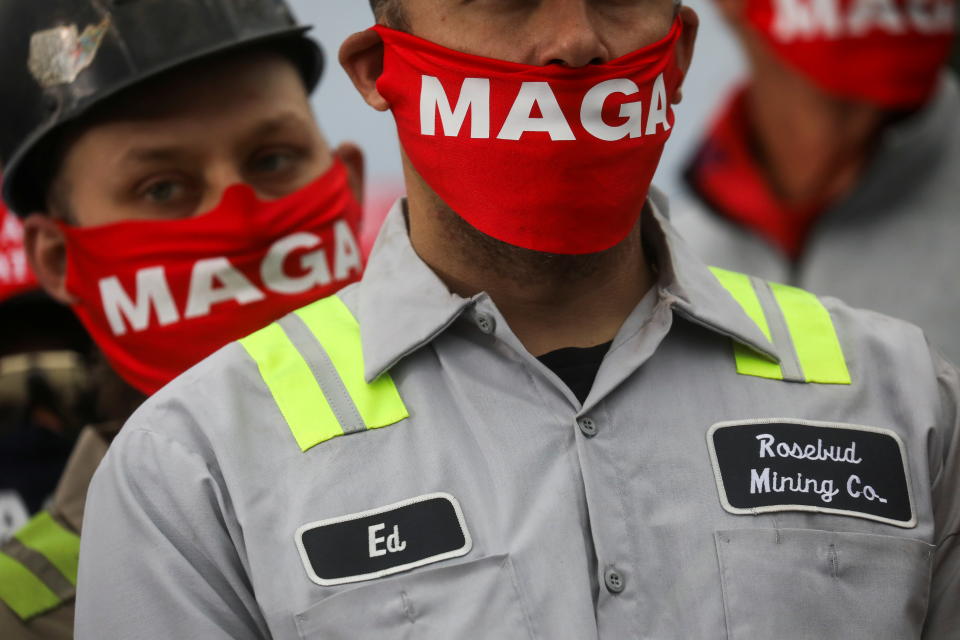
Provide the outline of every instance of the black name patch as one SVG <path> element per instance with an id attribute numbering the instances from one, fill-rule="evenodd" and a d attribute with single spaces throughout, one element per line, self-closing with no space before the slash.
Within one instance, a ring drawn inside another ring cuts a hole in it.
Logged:
<path id="1" fill-rule="evenodd" d="M 448 493 L 432 493 L 379 508 L 303 525 L 296 531 L 296 542 L 310 580 L 322 586 L 332 586 L 378 578 L 428 564 L 466 555 L 473 546 L 459 502 Z"/>
<path id="2" fill-rule="evenodd" d="M 847 424 L 781 419 L 719 422 L 709 430 L 707 439 L 721 502 L 725 510 L 734 514 L 754 514 L 783 511 L 812 511 L 864 518 L 911 529 L 917 524 L 911 492 L 905 447 L 899 436 L 891 430 Z"/>

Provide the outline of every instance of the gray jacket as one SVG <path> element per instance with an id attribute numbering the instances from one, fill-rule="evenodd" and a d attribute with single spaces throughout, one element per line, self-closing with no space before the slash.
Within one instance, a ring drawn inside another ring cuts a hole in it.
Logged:
<path id="1" fill-rule="evenodd" d="M 770 280 L 793 284 L 823 295 L 838 297 L 851 305 L 876 310 L 918 324 L 951 362 L 960 362 L 960 156 L 960 87 L 956 76 L 945 71 L 938 94 L 926 108 L 885 131 L 869 165 L 854 192 L 824 213 L 815 225 L 801 260 L 795 264 L 763 239 L 739 225 L 724 219 L 693 194 L 687 194 L 672 206 L 671 220 L 695 251 L 706 263 L 755 274 Z"/>
<path id="2" fill-rule="evenodd" d="M 388 217 L 362 281 L 338 294 L 350 318 L 338 341 L 312 340 L 297 314 L 255 335 L 290 341 L 295 357 L 234 342 L 152 397 L 121 432 L 93 480 L 82 538 L 76 629 L 79 640 L 134 638 L 318 638 L 664 639 L 895 640 L 956 637 L 960 590 L 959 373 L 930 351 L 920 331 L 906 323 L 786 289 L 727 273 L 724 285 L 678 241 L 655 202 L 644 220 L 644 235 L 656 255 L 659 282 L 622 326 L 583 405 L 553 373 L 525 350 L 487 294 L 465 299 L 452 294 L 412 250 L 400 205 Z M 403 411 L 373 424 L 362 396 L 374 386 L 402 397 Z M 306 377 L 323 391 L 284 400 L 286 375 Z M 343 361 L 352 339 L 363 359 Z"/>

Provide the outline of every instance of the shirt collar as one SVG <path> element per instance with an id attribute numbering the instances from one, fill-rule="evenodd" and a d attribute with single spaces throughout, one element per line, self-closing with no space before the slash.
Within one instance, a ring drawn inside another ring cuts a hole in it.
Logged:
<path id="1" fill-rule="evenodd" d="M 401 198 L 396 202 L 386 218 L 372 250 L 364 275 L 359 285 L 356 315 L 360 325 L 366 380 L 372 381 L 404 357 L 430 341 L 456 320 L 474 302 L 449 291 L 447 287 L 416 253 L 410 242 L 405 215 L 405 199 Z"/>
<path id="2" fill-rule="evenodd" d="M 708 266 L 704 264 L 669 222 L 669 210 L 667 197 L 653 186 L 650 193 L 648 215 L 644 215 L 642 232 L 645 244 L 653 254 L 658 270 L 658 285 L 661 297 L 670 300 L 675 311 L 688 319 L 708 329 L 726 336 L 779 363 L 781 359 L 778 350 L 714 275 Z"/>
<path id="3" fill-rule="evenodd" d="M 807 234 L 819 216 L 827 208 L 828 202 L 815 202 L 799 207 L 786 204 L 772 187 L 766 173 L 757 160 L 747 105 L 747 86 L 742 86 L 735 91 L 717 117 L 684 172 L 683 177 L 693 192 L 719 214 L 755 232 L 793 259 L 801 253 Z"/>
<path id="4" fill-rule="evenodd" d="M 485 292 L 468 299 L 451 292 L 415 252 L 410 242 L 404 211 L 405 200 L 396 203 L 386 219 L 372 251 L 364 276 L 359 285 L 355 312 L 360 326 L 366 379 L 371 382 L 405 357 L 432 341 L 478 301 L 487 298 Z M 733 339 L 777 362 L 781 360 L 776 349 L 705 265 L 690 250 L 669 223 L 666 197 L 653 187 L 643 221 L 644 241 L 651 250 L 658 272 L 658 288 L 660 297 L 669 301 L 674 310 L 693 322 Z"/>

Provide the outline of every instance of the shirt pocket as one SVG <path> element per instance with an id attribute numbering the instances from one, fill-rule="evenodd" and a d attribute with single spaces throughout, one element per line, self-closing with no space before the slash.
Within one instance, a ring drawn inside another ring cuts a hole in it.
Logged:
<path id="1" fill-rule="evenodd" d="M 728 640 L 908 640 L 920 637 L 928 603 L 933 546 L 918 540 L 891 536 L 794 529 L 742 529 L 715 532 L 715 537 L 720 567 Z"/>
<path id="2" fill-rule="evenodd" d="M 468 562 L 405 574 L 366 583 L 359 587 L 343 591 L 316 604 L 295 618 L 301 640 L 424 640 L 481 637 L 508 640 L 532 640 L 534 635 L 518 586 L 512 563 L 508 555 L 496 555 Z"/>

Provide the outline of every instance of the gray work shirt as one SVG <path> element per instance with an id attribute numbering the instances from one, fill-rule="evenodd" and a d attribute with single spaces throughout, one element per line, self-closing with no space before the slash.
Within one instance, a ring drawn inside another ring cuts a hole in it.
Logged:
<path id="1" fill-rule="evenodd" d="M 737 374 L 732 339 L 775 358 L 781 355 L 705 266 L 688 253 L 654 203 L 644 220 L 644 236 L 655 252 L 660 282 L 617 334 L 583 405 L 559 378 L 525 350 L 487 294 L 468 299 L 452 294 L 412 249 L 400 205 L 385 223 L 363 280 L 340 294 L 359 322 L 367 380 L 389 370 L 411 416 L 391 426 L 338 437 L 301 452 L 248 353 L 237 343 L 228 346 L 155 395 L 122 430 L 93 481 L 83 528 L 76 635 L 81 640 L 124 638 L 257 638 L 734 639 L 901 640 L 918 637 L 945 638 L 957 631 L 960 570 L 956 538 L 960 522 L 957 371 L 932 354 L 919 330 L 903 322 L 827 300 L 853 380 L 852 385 L 792 383 Z M 407 501 L 454 504 L 462 510 L 463 537 L 446 557 L 394 574 L 323 586 L 311 579 L 312 564 L 301 555 L 296 534 L 307 523 L 362 523 L 352 533 L 312 548 L 320 565 L 348 564 L 357 547 L 384 562 L 415 537 L 457 539 L 460 529 L 452 510 L 410 516 L 400 529 L 354 517 Z M 827 488 L 813 480 L 782 500 L 776 492 L 792 469 L 816 477 L 829 467 L 847 476 L 847 512 L 727 510 L 718 476 L 735 469 L 765 498 L 783 505 Z M 792 448 L 787 432 L 769 420 L 833 424 L 843 448 Z M 909 486 L 908 514 L 898 525 L 863 516 L 889 498 L 887 482 Z M 707 438 L 714 424 L 745 420 L 723 434 L 733 435 L 715 466 Z M 767 446 L 766 475 L 744 476 L 741 467 L 763 453 Z M 870 447 L 870 438 L 903 445 L 887 448 L 888 464 Z"/>
<path id="2" fill-rule="evenodd" d="M 696 253 L 707 263 L 757 275 L 770 280 L 793 284 L 821 295 L 837 297 L 854 306 L 872 309 L 907 320 L 923 328 L 931 341 L 952 362 L 960 362 L 960 176 L 960 89 L 956 75 L 945 71 L 937 94 L 927 107 L 884 132 L 861 179 L 851 194 L 827 210 L 815 223 L 801 259 L 793 264 L 782 252 L 751 231 L 734 222 L 728 221 L 691 192 L 673 203 L 671 220 Z"/>

